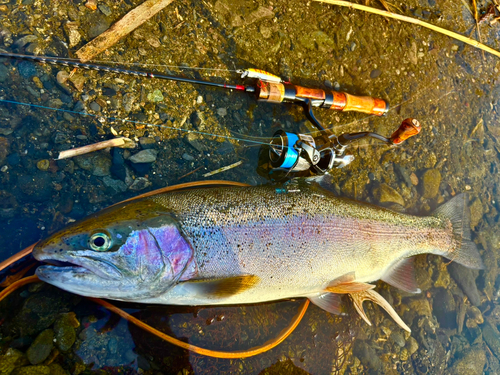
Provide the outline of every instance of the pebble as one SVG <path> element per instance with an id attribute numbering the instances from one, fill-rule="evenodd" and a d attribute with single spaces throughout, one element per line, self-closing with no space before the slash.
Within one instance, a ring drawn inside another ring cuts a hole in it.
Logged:
<path id="1" fill-rule="evenodd" d="M 370 72 L 370 78 L 374 79 L 375 78 L 379 77 L 381 74 L 382 73 L 380 69 L 375 69 Z"/>
<path id="2" fill-rule="evenodd" d="M 44 361 L 49 355 L 53 347 L 54 333 L 53 329 L 46 329 L 39 334 L 28 349 L 26 353 L 27 357 L 31 364 L 35 365 L 40 363 Z"/>
<path id="3" fill-rule="evenodd" d="M 155 150 L 150 149 L 146 149 L 146 150 L 139 151 L 139 152 L 131 156 L 130 156 L 129 160 L 133 163 L 152 163 L 156 161 L 157 153 L 159 153 Z"/>
<path id="4" fill-rule="evenodd" d="M 158 102 L 160 102 L 164 100 L 164 97 L 161 91 L 162 90 L 156 89 L 153 92 L 149 93 L 148 92 L 147 98 L 149 101 L 157 103 Z"/>
<path id="5" fill-rule="evenodd" d="M 81 35 L 79 31 L 78 30 L 79 27 L 77 22 L 66 22 L 64 26 L 65 29 L 69 39 L 69 47 L 73 47 L 80 43 L 81 39 Z"/>
<path id="6" fill-rule="evenodd" d="M 197 160 L 194 157 L 187 153 L 183 153 L 182 158 L 187 161 L 192 161 Z"/>
<path id="7" fill-rule="evenodd" d="M 134 180 L 134 181 L 129 187 L 129 189 L 133 191 L 137 191 L 142 190 L 152 185 L 152 184 L 150 181 L 143 177 L 139 177 Z"/>
<path id="8" fill-rule="evenodd" d="M 410 180 L 412 184 L 412 185 L 417 186 L 419 182 L 419 180 L 415 173 L 412 172 L 410 175 Z"/>
<path id="9" fill-rule="evenodd" d="M 114 179 L 108 176 L 104 176 L 106 177 L 103 177 L 103 182 L 106 187 L 109 187 L 115 191 L 115 193 L 121 193 L 126 191 L 127 189 L 127 185 L 122 180 Z"/>
<path id="10" fill-rule="evenodd" d="M 422 197 L 429 199 L 436 197 L 439 191 L 439 187 L 441 182 L 441 173 L 436 169 L 430 169 L 425 172 L 422 177 L 421 183 L 422 191 Z"/>
<path id="11" fill-rule="evenodd" d="M 134 104 L 136 100 L 136 96 L 131 93 L 126 93 L 123 97 L 123 107 L 126 113 L 128 113 L 131 111 Z"/>
<path id="12" fill-rule="evenodd" d="M 226 116 L 227 114 L 227 109 L 225 108 L 218 108 L 217 110 L 217 114 L 222 117 Z"/>
<path id="13" fill-rule="evenodd" d="M 385 184 L 379 184 L 381 185 L 374 190 L 374 195 L 379 203 L 396 203 L 404 207 L 404 201 L 400 194 L 393 188 Z"/>
<path id="14" fill-rule="evenodd" d="M 397 345 L 402 348 L 405 347 L 405 341 L 404 336 L 399 332 L 395 331 L 391 333 L 390 337 L 393 342 Z"/>
<path id="15" fill-rule="evenodd" d="M 203 102 L 203 98 L 200 94 L 197 98 L 197 104 L 202 104 Z"/>
<path id="16" fill-rule="evenodd" d="M 96 102 L 94 101 L 89 104 L 90 109 L 96 112 L 100 112 L 101 110 L 101 106 Z"/>
<path id="17" fill-rule="evenodd" d="M 39 89 L 43 89 L 43 84 L 40 79 L 39 77 L 35 76 L 34 78 L 33 76 L 33 81 L 35 84 Z"/>
<path id="18" fill-rule="evenodd" d="M 67 314 L 62 314 L 60 318 L 56 321 L 54 325 L 55 343 L 59 350 L 65 352 L 71 349 L 76 340 L 76 333 L 74 328 L 72 324 L 71 317 Z"/>
<path id="19" fill-rule="evenodd" d="M 140 139 L 139 137 L 139 142 L 142 149 L 153 149 L 155 148 L 157 144 L 155 139 L 151 137 L 141 137 Z"/>
<path id="20" fill-rule="evenodd" d="M 37 162 L 37 168 L 42 171 L 47 171 L 49 169 L 50 165 L 50 164 L 49 160 L 45 159 L 44 159 Z"/>
<path id="21" fill-rule="evenodd" d="M 406 347 L 408 351 L 410 356 L 414 354 L 418 349 L 419 346 L 417 340 L 411 336 L 410 337 L 406 343 Z"/>
<path id="22" fill-rule="evenodd" d="M 482 220 L 484 212 L 482 203 L 480 199 L 476 197 L 470 206 L 470 228 L 473 230 Z"/>
<path id="23" fill-rule="evenodd" d="M 110 21 L 104 16 L 100 14 L 94 13 L 90 22 L 92 26 L 89 29 L 87 35 L 89 39 L 93 39 L 101 34 L 108 29 L 110 25 Z"/>
<path id="24" fill-rule="evenodd" d="M 106 16 L 110 16 L 112 13 L 111 9 L 106 5 L 104 4 L 99 4 L 98 7 L 101 12 Z"/>

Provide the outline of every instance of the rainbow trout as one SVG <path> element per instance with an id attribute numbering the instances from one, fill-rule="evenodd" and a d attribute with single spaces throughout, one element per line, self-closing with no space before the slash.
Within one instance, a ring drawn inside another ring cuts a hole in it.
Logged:
<path id="1" fill-rule="evenodd" d="M 467 196 L 459 194 L 427 217 L 412 216 L 352 200 L 338 197 L 311 181 L 303 181 L 282 189 L 268 186 L 204 188 L 160 194 L 115 205 L 67 227 L 39 243 L 34 250 L 35 259 L 53 264 L 39 267 L 36 272 L 40 279 L 65 290 L 86 296 L 147 303 L 183 305 L 205 305 L 253 303 L 297 297 L 306 297 L 321 308 L 334 313 L 340 313 L 342 294 L 349 294 L 362 317 L 370 324 L 362 308 L 363 300 L 370 300 L 380 304 L 404 329 L 410 330 L 392 308 L 369 284 L 379 279 L 408 292 L 420 292 L 415 283 L 411 257 L 423 253 L 438 254 L 471 268 L 483 268 L 482 260 L 470 237 Z"/>

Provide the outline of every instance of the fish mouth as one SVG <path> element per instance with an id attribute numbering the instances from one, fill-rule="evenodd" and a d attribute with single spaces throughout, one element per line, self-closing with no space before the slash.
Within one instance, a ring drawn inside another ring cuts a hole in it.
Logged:
<path id="1" fill-rule="evenodd" d="M 46 254 L 35 251 L 34 255 L 37 260 L 49 264 L 38 267 L 36 273 L 43 278 L 49 278 L 52 276 L 61 276 L 70 274 L 83 276 L 92 274 L 100 278 L 108 280 L 120 280 L 123 276 L 122 272 L 112 263 L 104 259 L 93 257 L 89 255 L 82 255 L 74 256 L 70 254 L 60 255 Z"/>

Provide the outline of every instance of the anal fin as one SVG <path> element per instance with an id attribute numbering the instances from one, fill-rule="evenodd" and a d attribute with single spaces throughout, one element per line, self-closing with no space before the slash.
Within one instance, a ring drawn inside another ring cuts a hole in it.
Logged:
<path id="1" fill-rule="evenodd" d="M 420 293 L 421 291 L 418 287 L 415 280 L 415 274 L 413 264 L 413 258 L 405 258 L 398 261 L 381 279 L 387 283 L 404 291 L 411 293 Z"/>
<path id="2" fill-rule="evenodd" d="M 377 304 L 383 308 L 394 320 L 397 324 L 405 330 L 411 333 L 411 330 L 404 322 L 395 311 L 391 305 L 379 294 L 373 290 L 366 290 L 366 291 L 355 293 L 350 294 L 352 300 L 355 307 L 357 311 L 367 324 L 371 326 L 371 323 L 367 317 L 365 313 L 362 305 L 365 300 L 371 301 Z"/>
<path id="3" fill-rule="evenodd" d="M 225 278 L 203 279 L 192 279 L 188 281 L 183 281 L 182 284 L 189 284 L 190 289 L 193 290 L 197 293 L 206 295 L 210 297 L 221 298 L 229 297 L 243 292 L 255 286 L 261 279 L 255 275 L 239 275 Z"/>
<path id="4" fill-rule="evenodd" d="M 337 315 L 341 314 L 341 296 L 336 294 L 330 293 L 324 293 L 317 296 L 311 297 L 308 298 L 312 303 L 324 310 Z"/>

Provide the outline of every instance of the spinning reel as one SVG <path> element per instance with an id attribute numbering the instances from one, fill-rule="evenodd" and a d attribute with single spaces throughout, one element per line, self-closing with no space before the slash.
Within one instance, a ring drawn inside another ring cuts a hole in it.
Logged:
<path id="1" fill-rule="evenodd" d="M 281 172 L 286 176 L 291 173 L 308 171 L 313 175 L 322 175 L 334 168 L 342 168 L 354 161 L 354 156 L 345 154 L 347 147 L 352 143 L 364 138 L 374 138 L 389 145 L 397 145 L 409 138 L 419 133 L 421 129 L 419 121 L 413 118 L 406 118 L 396 131 L 388 138 L 373 132 L 364 132 L 343 134 L 338 137 L 322 126 L 312 113 L 310 105 L 305 103 L 307 117 L 320 131 L 319 136 L 315 137 L 305 134 L 299 134 L 278 130 L 270 141 L 268 156 L 270 165 L 269 176 Z"/>

